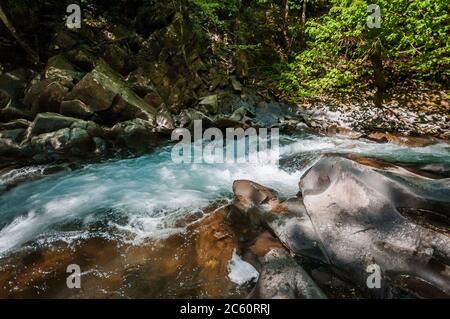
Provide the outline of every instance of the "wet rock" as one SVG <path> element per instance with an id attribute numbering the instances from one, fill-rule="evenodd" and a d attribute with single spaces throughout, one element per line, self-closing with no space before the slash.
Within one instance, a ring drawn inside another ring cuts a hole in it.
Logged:
<path id="1" fill-rule="evenodd" d="M 420 166 L 419 169 L 424 172 L 436 174 L 445 178 L 450 178 L 450 164 L 442 163 L 440 164 L 428 164 Z"/>
<path id="2" fill-rule="evenodd" d="M 92 112 L 96 112 L 108 110 L 112 107 L 114 100 L 120 89 L 120 86 L 112 80 L 105 74 L 99 70 L 94 69 L 91 73 L 87 74 L 74 88 L 67 97 L 67 100 L 79 100 L 88 105 Z"/>
<path id="3" fill-rule="evenodd" d="M 152 81 L 153 75 L 152 70 L 145 67 L 140 66 L 129 74 L 126 79 L 127 83 L 129 83 L 130 87 L 141 96 L 145 96 L 150 93 L 149 101 L 145 99 L 148 103 L 154 107 L 158 107 L 163 101 L 162 100 L 158 103 L 151 103 L 152 99 L 156 97 L 153 94 L 161 98 L 156 91 Z"/>
<path id="4" fill-rule="evenodd" d="M 53 132 L 65 128 L 67 128 L 78 125 L 79 126 L 85 126 L 86 122 L 82 121 L 82 120 L 70 117 L 63 116 L 59 114 L 53 113 L 42 113 L 37 115 L 35 119 L 31 125 L 29 129 L 29 136 L 39 135 L 45 133 Z"/>
<path id="5" fill-rule="evenodd" d="M 45 79 L 41 81 L 37 78 L 31 83 L 30 87 L 26 90 L 24 99 L 24 103 L 30 108 L 33 114 L 36 114 L 42 112 L 59 112 L 60 105 L 64 98 L 68 92 L 68 88 L 60 83 L 59 80 L 51 79 Z"/>
<path id="6" fill-rule="evenodd" d="M 320 237 L 316 232 L 310 220 L 305 207 L 301 199 L 297 198 L 290 199 L 282 203 L 278 200 L 276 191 L 273 190 L 248 180 L 239 180 L 234 182 L 233 186 L 233 190 L 235 197 L 233 204 L 237 209 L 245 214 L 252 224 L 265 224 L 289 250 L 298 255 L 301 255 L 327 262 L 326 257 L 323 253 L 324 249 L 321 244 Z"/>
<path id="7" fill-rule="evenodd" d="M 193 128 L 194 121 L 199 120 L 201 120 L 203 124 L 203 127 L 207 127 L 213 124 L 214 123 L 213 119 L 212 119 L 205 114 L 201 112 L 194 109 L 186 109 L 182 111 L 180 115 L 176 117 L 176 122 L 178 127 L 186 127 Z"/>
<path id="8" fill-rule="evenodd" d="M 60 112 L 61 114 L 66 116 L 73 117 L 81 119 L 87 119 L 91 118 L 94 114 L 90 108 L 80 100 L 71 100 L 69 101 L 63 101 L 60 106 Z"/>
<path id="9" fill-rule="evenodd" d="M 140 119 L 136 119 L 128 121 L 117 124 L 111 129 L 111 133 L 114 140 L 118 145 L 125 148 L 138 153 L 147 151 L 155 146 L 158 140 L 155 127 L 153 123 Z"/>
<path id="10" fill-rule="evenodd" d="M 33 113 L 44 112 L 58 112 L 60 108 L 61 103 L 68 92 L 67 88 L 56 82 L 52 82 L 47 86 L 43 89 L 37 101 L 37 108 L 33 107 L 32 109 Z"/>
<path id="11" fill-rule="evenodd" d="M 387 295 L 390 285 L 400 280 L 403 286 L 423 297 L 431 291 L 438 294 L 450 295 L 450 238 L 438 232 L 415 224 L 399 213 L 398 208 L 405 207 L 426 209 L 444 214 L 450 210 L 450 197 L 449 188 L 446 181 L 430 181 L 426 179 L 410 178 L 405 176 L 385 175 L 346 159 L 338 158 L 327 158 L 322 160 L 306 173 L 299 183 L 304 203 L 311 221 L 320 237 L 328 258 L 332 264 L 347 274 L 347 278 L 357 284 L 359 288 L 377 296 Z M 383 277 L 381 289 L 368 289 L 366 282 L 369 275 L 365 270 L 374 263 L 380 267 Z M 411 282 L 404 278 L 414 278 L 420 285 L 410 286 Z"/>
<path id="12" fill-rule="evenodd" d="M 306 272 L 285 249 L 273 249 L 264 256 L 262 268 L 257 288 L 258 292 L 258 297 L 264 299 L 326 299 L 325 295 Z"/>
<path id="13" fill-rule="evenodd" d="M 173 118 L 169 110 L 164 106 L 161 106 L 159 110 L 156 117 L 156 127 L 158 132 L 168 134 L 175 129 L 175 123 Z"/>
<path id="14" fill-rule="evenodd" d="M 85 45 L 80 45 L 65 53 L 65 55 L 69 61 L 77 67 L 84 71 L 89 72 L 93 70 L 98 63 L 98 57 L 91 53 L 89 46 Z"/>
<path id="15" fill-rule="evenodd" d="M 95 145 L 87 130 L 80 127 L 74 127 L 72 128 L 65 128 L 54 132 L 41 134 L 36 136 L 32 136 L 29 140 L 23 147 L 24 153 L 32 157 L 36 162 L 46 162 L 50 160 L 55 160 L 70 156 L 81 157 L 85 157 L 95 149 Z"/>
<path id="16" fill-rule="evenodd" d="M 21 152 L 19 145 L 12 140 L 8 138 L 1 138 L 0 136 L 0 155 L 3 156 L 20 156 Z"/>

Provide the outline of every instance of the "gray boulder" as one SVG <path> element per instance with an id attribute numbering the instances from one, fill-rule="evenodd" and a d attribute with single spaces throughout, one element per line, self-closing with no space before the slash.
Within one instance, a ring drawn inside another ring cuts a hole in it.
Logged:
<path id="1" fill-rule="evenodd" d="M 418 176 L 396 175 L 388 172 L 382 173 L 343 158 L 325 158 L 308 171 L 300 181 L 300 187 L 306 209 L 313 225 L 319 235 L 328 258 L 333 265 L 339 268 L 362 289 L 379 296 L 385 296 L 388 285 L 396 282 L 420 295 L 432 292 L 438 295 L 450 295 L 450 238 L 434 229 L 422 227 L 399 213 L 399 208 L 422 209 L 447 214 L 450 210 L 450 185 L 448 180 L 428 180 Z M 369 274 L 367 270 L 370 265 L 378 265 L 383 275 L 382 289 L 368 289 L 366 284 Z M 436 268 L 433 264 L 441 264 Z"/>
<path id="2" fill-rule="evenodd" d="M 45 68 L 45 79 L 54 79 L 59 81 L 62 83 L 69 85 L 79 81 L 84 75 L 84 73 L 80 71 L 72 64 L 61 54 L 59 54 L 49 59 Z"/>
<path id="3" fill-rule="evenodd" d="M 258 297 L 264 299 L 326 299 L 326 296 L 312 279 L 306 272 L 285 249 L 280 248 L 271 250 L 263 257 L 262 264 L 262 268 L 257 286 Z"/>
<path id="4" fill-rule="evenodd" d="M 127 120 L 135 118 L 139 118 L 154 122 L 156 114 L 156 110 L 148 104 L 131 90 L 121 76 L 114 71 L 104 62 L 99 62 L 94 70 L 85 76 L 74 88 L 67 96 L 65 100 L 79 100 L 86 104 L 92 112 L 99 112 L 108 111 L 104 116 L 109 116 L 119 120 Z"/>
<path id="5" fill-rule="evenodd" d="M 129 150 L 133 152 L 144 152 L 152 148 L 156 145 L 158 141 L 158 137 L 156 133 L 156 128 L 151 122 L 140 119 L 136 119 L 128 121 L 117 124 L 111 129 L 110 134 L 111 137 L 115 142 L 117 146 L 122 147 Z"/>
<path id="6" fill-rule="evenodd" d="M 31 136 L 39 135 L 45 133 L 54 132 L 64 128 L 79 127 L 85 128 L 89 123 L 79 119 L 64 116 L 59 114 L 53 113 L 42 113 L 38 114 L 33 122 L 30 126 L 28 131 L 28 135 Z M 91 125 L 95 125 L 93 122 Z"/>
<path id="7" fill-rule="evenodd" d="M 60 106 L 60 113 L 66 116 L 78 118 L 83 119 L 87 119 L 91 117 L 95 114 L 88 106 L 81 101 L 79 100 L 71 100 L 69 101 L 63 101 Z"/>

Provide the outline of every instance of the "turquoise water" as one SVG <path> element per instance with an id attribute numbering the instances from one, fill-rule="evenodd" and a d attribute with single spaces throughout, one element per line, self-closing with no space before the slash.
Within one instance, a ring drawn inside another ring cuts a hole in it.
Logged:
<path id="1" fill-rule="evenodd" d="M 188 214 L 201 215 L 208 206 L 216 202 L 233 198 L 231 190 L 233 181 L 239 179 L 249 179 L 278 190 L 283 197 L 294 196 L 298 191 L 298 182 L 302 174 L 323 155 L 332 153 L 355 154 L 382 159 L 390 162 L 421 163 L 450 163 L 450 145 L 443 144 L 414 148 L 389 144 L 379 144 L 362 140 L 353 140 L 336 137 L 322 137 L 311 135 L 282 137 L 280 150 L 281 162 L 287 158 L 298 157 L 302 165 L 295 170 L 287 164 L 270 163 L 261 164 L 174 164 L 171 159 L 171 146 L 162 147 L 147 155 L 136 158 L 86 165 L 77 170 L 60 173 L 20 184 L 0 195 L 0 254 L 5 254 L 30 245 L 45 245 L 57 240 L 69 241 L 92 236 L 113 237 L 120 240 L 137 242 L 150 238 L 160 238 L 183 230 L 177 221 Z M 1 185 L 28 174 L 35 175 L 45 167 L 39 166 L 15 170 L 0 178 Z"/>

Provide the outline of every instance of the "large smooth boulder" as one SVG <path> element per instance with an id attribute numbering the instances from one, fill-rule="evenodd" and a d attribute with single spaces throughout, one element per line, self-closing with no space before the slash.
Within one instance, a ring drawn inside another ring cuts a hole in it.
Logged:
<path id="1" fill-rule="evenodd" d="M 362 289 L 367 289 L 366 283 L 369 275 L 366 270 L 373 265 L 378 265 L 382 271 L 383 277 L 381 289 L 373 289 L 369 292 L 384 297 L 388 283 L 396 282 L 419 294 L 450 295 L 450 237 L 431 228 L 418 225 L 400 213 L 400 209 L 424 210 L 448 215 L 450 208 L 450 180 L 431 180 L 415 176 L 394 174 L 375 170 L 344 158 L 331 157 L 323 159 L 310 169 L 300 181 L 300 187 L 306 209 L 313 225 L 319 235 L 327 257 L 333 265 L 339 268 Z"/>

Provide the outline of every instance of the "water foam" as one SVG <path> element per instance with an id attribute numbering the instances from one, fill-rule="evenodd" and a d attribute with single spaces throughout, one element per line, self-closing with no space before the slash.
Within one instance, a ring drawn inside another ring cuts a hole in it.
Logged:
<path id="1" fill-rule="evenodd" d="M 175 221 L 189 213 L 201 211 L 216 201 L 232 198 L 232 183 L 238 179 L 249 179 L 275 189 L 284 197 L 294 196 L 298 190 L 298 182 L 304 171 L 325 153 L 352 153 L 389 159 L 428 162 L 448 162 L 450 158 L 449 145 L 443 144 L 419 148 L 411 148 L 390 144 L 379 144 L 366 141 L 358 141 L 333 137 L 301 136 L 303 137 L 282 137 L 280 152 L 282 158 L 297 155 L 307 155 L 309 161 L 301 171 L 289 172 L 272 163 L 260 164 L 175 164 L 170 159 L 171 146 L 164 147 L 150 154 L 137 158 L 99 164 L 89 164 L 75 171 L 46 177 L 21 184 L 0 196 L 0 254 L 16 248 L 31 240 L 51 234 L 54 238 L 59 232 L 63 238 L 68 232 L 87 232 L 90 226 L 99 223 L 116 231 L 129 233 L 139 241 L 148 238 L 159 238 L 181 230 Z"/>

